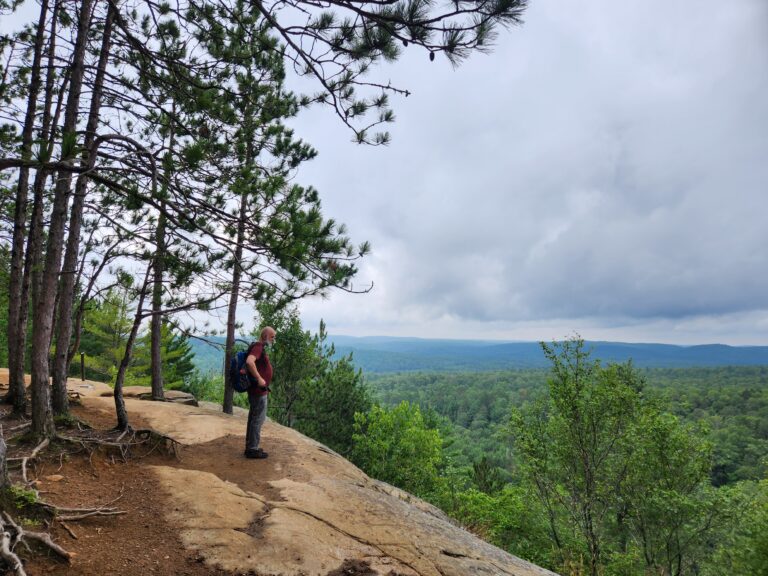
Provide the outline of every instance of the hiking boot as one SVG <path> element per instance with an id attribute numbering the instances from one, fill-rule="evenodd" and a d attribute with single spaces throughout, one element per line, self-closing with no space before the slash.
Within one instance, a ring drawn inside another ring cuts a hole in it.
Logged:
<path id="1" fill-rule="evenodd" d="M 245 457 L 248 458 L 262 459 L 268 457 L 268 454 L 260 448 L 256 449 L 246 449 L 244 453 Z"/>

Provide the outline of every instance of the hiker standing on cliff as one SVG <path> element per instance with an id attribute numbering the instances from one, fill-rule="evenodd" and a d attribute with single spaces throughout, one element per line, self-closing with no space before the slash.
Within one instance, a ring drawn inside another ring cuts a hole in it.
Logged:
<path id="1" fill-rule="evenodd" d="M 249 349 L 243 370 L 247 372 L 252 383 L 248 389 L 249 409 L 247 425 L 245 457 L 250 458 L 265 458 L 269 455 L 259 447 L 261 435 L 261 429 L 266 417 L 269 388 L 273 374 L 273 370 L 266 351 L 274 342 L 276 334 L 275 328 L 266 327 L 261 330 L 259 341 L 252 344 Z"/>

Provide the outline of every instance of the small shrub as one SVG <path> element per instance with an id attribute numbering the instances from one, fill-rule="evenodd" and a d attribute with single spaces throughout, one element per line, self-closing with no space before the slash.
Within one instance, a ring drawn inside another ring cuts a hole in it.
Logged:
<path id="1" fill-rule="evenodd" d="M 9 486 L 9 491 L 17 508 L 23 508 L 27 506 L 31 506 L 37 503 L 38 499 L 37 493 L 33 490 L 28 489 L 15 485 Z"/>

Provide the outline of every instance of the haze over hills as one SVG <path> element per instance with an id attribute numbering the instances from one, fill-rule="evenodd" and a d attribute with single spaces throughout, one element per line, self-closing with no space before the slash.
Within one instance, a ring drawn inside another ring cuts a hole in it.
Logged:
<path id="1" fill-rule="evenodd" d="M 526 368 L 546 368 L 548 364 L 538 342 L 508 342 L 473 340 L 450 340 L 376 336 L 368 337 L 332 336 L 328 339 L 335 344 L 337 357 L 353 353 L 355 365 L 370 373 L 417 371 L 475 371 Z M 622 362 L 631 358 L 638 367 L 695 367 L 768 365 L 768 346 L 731 346 L 719 344 L 710 344 L 686 346 L 665 344 L 591 341 L 586 344 L 592 351 L 593 356 L 606 362 L 611 361 Z M 221 370 L 221 351 L 198 341 L 192 340 L 197 365 L 204 372 Z M 220 337 L 214 341 L 224 341 Z"/>

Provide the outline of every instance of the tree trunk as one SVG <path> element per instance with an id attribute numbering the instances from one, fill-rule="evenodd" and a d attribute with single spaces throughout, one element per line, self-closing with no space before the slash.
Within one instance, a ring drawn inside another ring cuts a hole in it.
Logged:
<path id="1" fill-rule="evenodd" d="M 66 385 L 69 366 L 69 351 L 72 332 L 72 311 L 76 277 L 75 270 L 78 262 L 80 238 L 88 176 L 84 172 L 77 179 L 70 217 L 69 233 L 59 289 L 56 349 L 53 366 L 53 391 L 52 400 L 54 416 L 68 413 L 68 403 Z M 94 83 L 84 143 L 83 165 L 93 164 L 97 151 L 94 146 L 100 111 L 104 78 L 110 49 L 112 24 L 114 8 L 110 4 L 105 21 L 99 60 Z"/>
<path id="2" fill-rule="evenodd" d="M 233 355 L 235 338 L 236 316 L 242 272 L 242 258 L 244 249 L 246 221 L 248 202 L 248 187 L 243 187 L 240 197 L 240 206 L 237 227 L 237 232 L 232 281 L 232 288 L 228 307 L 227 332 L 225 346 L 224 371 L 224 389 L 223 412 L 233 414 L 233 404 L 234 388 L 229 376 L 229 362 Z M 250 99 L 246 97 L 242 102 L 242 110 L 245 121 L 243 134 L 246 141 L 245 156 L 241 170 L 246 173 L 251 170 L 255 154 L 253 139 L 253 129 L 250 119 L 249 111 L 251 107 Z M 248 74 L 249 81 L 253 78 L 249 69 Z"/>
<path id="3" fill-rule="evenodd" d="M 590 576 L 599 576 L 600 568 L 600 559 L 601 553 L 599 539 L 595 531 L 591 513 L 587 512 L 586 517 L 586 534 L 589 552 L 590 552 Z"/>
<path id="4" fill-rule="evenodd" d="M 15 413 L 24 415 L 26 408 L 26 394 L 24 384 L 24 360 L 18 356 L 18 344 L 20 340 L 20 321 L 23 308 L 28 307 L 28 302 L 22 300 L 24 248 L 26 229 L 29 181 L 29 167 L 20 168 L 16 192 L 10 268 L 8 325 L 9 367 L 9 389 L 7 400 L 13 403 Z M 31 158 L 38 95 L 40 91 L 41 79 L 41 64 L 48 9 L 48 0 L 42 0 L 36 33 L 30 83 L 20 151 L 22 159 L 27 160 Z"/>
<path id="5" fill-rule="evenodd" d="M 161 348 L 162 340 L 162 303 L 165 245 L 165 236 L 166 220 L 165 215 L 161 212 L 158 221 L 156 232 L 156 252 L 154 262 L 154 275 L 152 299 L 151 342 L 151 376 L 152 400 L 164 400 Z M 166 177 L 170 176 L 166 172 Z"/>
<path id="6" fill-rule="evenodd" d="M 48 356 L 50 349 L 56 292 L 61 261 L 63 239 L 70 193 L 71 172 L 60 172 L 57 177 L 50 223 L 45 260 L 39 291 L 39 297 L 34 307 L 34 322 L 32 356 L 32 435 L 37 439 L 52 437 L 54 433 L 50 394 Z M 78 29 L 71 66 L 70 86 L 65 113 L 62 137 L 67 140 L 75 138 L 84 67 L 85 53 L 91 15 L 92 0 L 82 0 Z M 61 160 L 72 161 L 75 156 L 76 147 L 72 145 Z"/>
<path id="7" fill-rule="evenodd" d="M 133 347 L 143 316 L 143 307 L 146 296 L 151 270 L 151 265 L 146 272 L 139 299 L 133 325 L 127 341 L 125 347 L 124 355 L 121 361 L 116 377 L 113 396 L 114 396 L 117 421 L 117 429 L 123 431 L 129 429 L 129 424 L 127 412 L 122 392 L 123 384 L 126 372 L 132 356 Z"/>
<path id="8" fill-rule="evenodd" d="M 156 230 L 156 251 L 153 264 L 154 268 L 154 276 L 152 300 L 151 339 L 151 376 L 152 400 L 164 400 L 161 347 L 162 343 L 162 312 L 163 278 L 165 271 L 166 232 L 167 220 L 164 211 L 166 207 L 165 200 L 167 196 L 173 171 L 173 152 L 175 144 L 175 137 L 174 126 L 171 122 L 169 137 L 169 146 L 164 158 L 164 177 L 161 192 L 161 209 Z M 175 117 L 176 109 L 175 100 L 172 107 L 172 113 Z"/>
<path id="9" fill-rule="evenodd" d="M 85 307 L 90 298 L 94 288 L 96 281 L 107 265 L 113 258 L 113 253 L 119 246 L 119 242 L 110 246 L 104 254 L 101 262 L 90 278 L 87 286 L 82 293 L 77 309 L 74 315 L 73 339 L 67 357 L 67 363 L 71 364 L 72 360 L 79 349 L 82 335 L 82 324 L 85 311 Z"/>
<path id="10" fill-rule="evenodd" d="M 49 172 L 41 169 L 36 172 L 33 188 L 33 205 L 24 264 L 24 273 L 22 283 L 21 301 L 29 303 L 31 290 L 32 302 L 37 302 L 40 282 L 40 270 L 42 258 L 43 196 Z M 56 125 L 61 112 L 62 97 L 58 101 L 55 118 L 50 117 L 54 93 L 55 75 L 55 58 L 57 27 L 60 4 L 57 0 L 53 8 L 51 33 L 48 49 L 48 70 L 46 81 L 45 103 L 42 115 L 43 119 L 40 140 L 47 143 L 44 157 L 50 157 L 53 149 L 55 136 L 50 134 L 52 124 Z M 14 355 L 22 369 L 18 371 L 16 378 L 10 380 L 9 385 L 18 391 L 26 409 L 26 401 L 24 373 L 28 327 L 29 304 L 20 308 L 18 335 L 15 343 L 16 351 Z M 66 92 L 68 76 L 66 75 L 59 92 L 62 96 Z"/>
<path id="11" fill-rule="evenodd" d="M 241 196 L 236 245 L 233 270 L 232 287 L 228 308 L 226 341 L 225 342 L 224 375 L 225 389 L 223 405 L 223 412 L 233 414 L 233 404 L 234 388 L 229 376 L 229 362 L 234 352 L 234 346 L 236 322 L 236 315 L 239 293 L 241 274 L 241 263 L 245 233 L 245 223 L 247 203 L 247 194 L 244 190 Z"/>
<path id="12" fill-rule="evenodd" d="M 33 190 L 33 204 L 30 227 L 28 248 L 25 255 L 24 276 L 22 291 L 22 300 L 28 300 L 30 293 L 33 302 L 38 301 L 42 267 L 42 237 L 45 189 L 50 172 L 42 169 L 37 171 Z M 43 157 L 50 158 L 54 150 L 56 135 L 50 126 L 57 126 L 60 117 L 69 79 L 68 69 L 65 70 L 62 83 L 58 90 L 59 97 L 57 103 L 55 114 L 51 115 L 56 80 L 55 67 L 57 25 L 61 2 L 57 1 L 54 6 L 52 17 L 53 22 L 48 50 L 48 71 L 46 81 L 46 91 L 40 140 L 47 143 Z M 28 322 L 28 307 L 22 310 L 21 328 L 23 335 L 19 343 L 19 357 L 24 358 Z"/>

